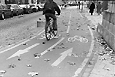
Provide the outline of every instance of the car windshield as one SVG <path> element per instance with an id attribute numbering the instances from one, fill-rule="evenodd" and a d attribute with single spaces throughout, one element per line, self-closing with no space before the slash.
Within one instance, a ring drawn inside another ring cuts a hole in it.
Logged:
<path id="1" fill-rule="evenodd" d="M 11 7 L 16 9 L 19 8 L 18 5 L 12 5 Z"/>
<path id="2" fill-rule="evenodd" d="M 9 8 L 5 5 L 0 5 L 0 9 L 7 9 Z"/>

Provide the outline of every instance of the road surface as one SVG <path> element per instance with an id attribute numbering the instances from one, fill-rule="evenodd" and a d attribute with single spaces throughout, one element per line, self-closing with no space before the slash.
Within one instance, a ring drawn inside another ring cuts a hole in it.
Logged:
<path id="1" fill-rule="evenodd" d="M 63 10 L 61 15 L 58 19 L 58 38 L 53 39 L 47 42 L 44 36 L 44 26 L 40 29 L 38 35 L 31 38 L 23 42 L 4 50 L 0 51 L 0 68 L 1 72 L 0 75 L 4 77 L 47 77 L 80 77 L 81 74 L 91 57 L 93 52 L 92 52 L 94 45 L 94 38 L 93 34 L 92 29 L 88 26 L 89 24 L 88 20 L 82 16 L 78 10 L 74 8 L 69 8 L 65 10 Z"/>

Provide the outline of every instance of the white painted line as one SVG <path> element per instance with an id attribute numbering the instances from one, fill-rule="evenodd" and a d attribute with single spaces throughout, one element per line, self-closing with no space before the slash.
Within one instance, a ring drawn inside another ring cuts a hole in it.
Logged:
<path id="1" fill-rule="evenodd" d="M 70 16 L 68 24 L 67 32 L 65 33 L 69 33 L 71 21 L 71 14 L 70 12 Z"/>
<path id="2" fill-rule="evenodd" d="M 41 31 L 38 35 L 31 38 L 29 39 L 33 39 L 42 34 L 45 30 L 41 30 Z"/>
<path id="3" fill-rule="evenodd" d="M 58 66 L 68 55 L 72 53 L 73 49 L 74 48 L 71 48 L 67 50 L 62 53 L 61 52 L 61 56 L 50 66 Z"/>
<path id="4" fill-rule="evenodd" d="M 0 52 L 0 54 L 1 54 L 7 51 L 19 46 L 20 45 L 25 43 L 31 40 L 29 39 L 28 40 L 26 39 L 22 41 L 25 41 L 14 46 L 4 50 Z M 38 31 L 39 34 L 36 36 L 32 38 L 31 39 L 32 39 L 38 36 L 44 32 L 44 30 L 39 30 L 42 32 L 39 33 Z"/>
<path id="5" fill-rule="evenodd" d="M 5 52 L 14 48 L 20 45 L 29 41 L 29 40 L 30 39 L 26 40 L 23 42 L 19 44 L 9 48 L 0 52 L 0 54 L 1 54 Z"/>
<path id="6" fill-rule="evenodd" d="M 90 58 L 85 58 L 85 59 L 82 63 L 80 67 L 79 67 L 75 73 L 75 75 L 73 77 L 79 76 L 78 75 L 82 70 L 85 66 L 89 59 Z"/>
<path id="7" fill-rule="evenodd" d="M 79 11 L 80 16 L 83 18 L 83 17 Z"/>
<path id="8" fill-rule="evenodd" d="M 47 53 L 48 51 L 49 50 L 53 48 L 62 41 L 65 39 L 63 38 L 60 39 L 60 40 L 49 48 L 43 52 L 42 51 L 41 56 Z"/>
<path id="9" fill-rule="evenodd" d="M 8 58 L 6 59 L 10 59 L 14 57 L 19 56 L 22 54 L 29 52 L 29 50 L 39 45 L 39 43 L 37 43 L 23 50 L 20 50 L 18 51 Z"/>
<path id="10" fill-rule="evenodd" d="M 93 33 L 90 27 L 88 26 L 89 29 L 91 34 L 92 38 L 91 46 L 88 54 L 87 53 L 87 57 L 90 57 L 92 53 L 92 51 L 94 47 L 94 38 Z"/>
<path id="11" fill-rule="evenodd" d="M 78 70 L 76 71 L 74 76 L 71 77 L 77 77 L 81 72 L 86 65 L 86 64 L 88 61 L 92 53 L 92 51 L 94 47 L 94 38 L 93 33 L 89 26 L 87 27 L 89 28 L 92 38 L 91 46 L 90 47 L 89 52 L 84 60 L 81 65 L 80 68 L 76 69 Z"/>

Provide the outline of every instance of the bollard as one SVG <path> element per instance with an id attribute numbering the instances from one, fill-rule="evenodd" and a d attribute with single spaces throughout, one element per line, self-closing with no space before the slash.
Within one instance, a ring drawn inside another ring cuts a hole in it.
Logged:
<path id="1" fill-rule="evenodd" d="M 43 25 L 45 25 L 45 21 L 41 20 L 37 20 L 37 28 Z"/>
<path id="2" fill-rule="evenodd" d="M 37 23 L 37 27 L 41 26 L 40 25 L 40 21 L 38 19 Z"/>

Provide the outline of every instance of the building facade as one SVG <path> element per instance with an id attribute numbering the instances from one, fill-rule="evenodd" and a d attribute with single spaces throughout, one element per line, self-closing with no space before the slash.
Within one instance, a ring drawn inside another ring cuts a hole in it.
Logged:
<path id="1" fill-rule="evenodd" d="M 0 4 L 34 4 L 40 1 L 41 0 L 0 0 Z"/>
<path id="2" fill-rule="evenodd" d="M 0 0 L 0 4 L 5 4 L 5 0 Z"/>

